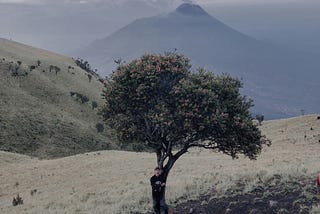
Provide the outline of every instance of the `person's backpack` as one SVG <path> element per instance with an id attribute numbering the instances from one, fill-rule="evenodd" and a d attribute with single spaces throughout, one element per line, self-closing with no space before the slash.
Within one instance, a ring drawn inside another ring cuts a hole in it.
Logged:
<path id="1" fill-rule="evenodd" d="M 317 185 L 320 186 L 320 173 L 318 173 L 317 181 Z"/>

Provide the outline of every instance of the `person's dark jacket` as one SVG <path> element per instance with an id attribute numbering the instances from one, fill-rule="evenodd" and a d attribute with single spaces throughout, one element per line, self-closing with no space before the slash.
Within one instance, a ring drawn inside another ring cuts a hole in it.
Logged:
<path id="1" fill-rule="evenodd" d="M 156 198 L 160 198 L 162 197 L 164 192 L 165 186 L 162 186 L 163 183 L 165 183 L 165 179 L 161 175 L 159 176 L 155 176 L 155 175 L 151 177 L 150 181 L 152 188 L 152 197 Z"/>

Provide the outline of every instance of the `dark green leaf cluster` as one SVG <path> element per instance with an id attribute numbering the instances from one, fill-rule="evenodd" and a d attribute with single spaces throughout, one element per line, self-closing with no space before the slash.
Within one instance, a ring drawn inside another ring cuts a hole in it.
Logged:
<path id="1" fill-rule="evenodd" d="M 95 127 L 96 127 L 97 132 L 100 133 L 104 131 L 104 125 L 101 123 L 97 123 Z"/>
<path id="2" fill-rule="evenodd" d="M 78 101 L 82 104 L 83 104 L 89 101 L 89 98 L 86 96 L 77 92 L 72 92 L 71 90 L 70 95 L 71 96 L 73 96 L 71 97 L 75 96 L 77 101 Z"/>
<path id="3" fill-rule="evenodd" d="M 49 68 L 49 72 L 55 71 L 56 75 L 58 75 L 56 74 L 62 70 L 57 66 L 53 65 L 52 65 L 50 65 Z"/>
<path id="4" fill-rule="evenodd" d="M 94 76 L 98 78 L 100 78 L 99 74 L 96 72 L 98 72 L 97 69 L 92 69 L 91 66 L 88 62 L 89 61 L 87 61 L 79 58 L 75 60 L 76 65 L 83 69 L 84 70 L 88 73 L 89 83 L 91 80 L 92 76 Z M 68 66 L 68 70 L 69 72 L 69 68 Z"/>
<path id="5" fill-rule="evenodd" d="M 256 116 L 256 120 L 258 120 L 259 124 L 260 126 L 261 124 L 264 120 L 264 115 L 260 114 L 257 114 Z"/>
<path id="6" fill-rule="evenodd" d="M 92 103 L 92 109 L 94 109 L 98 107 L 98 103 L 96 101 L 92 101 L 91 105 Z"/>
<path id="7" fill-rule="evenodd" d="M 241 153 L 253 159 L 260 153 L 263 144 L 269 143 L 253 123 L 249 111 L 253 103 L 240 94 L 241 82 L 227 75 L 215 75 L 211 72 L 201 69 L 196 72 L 190 72 L 191 66 L 188 59 L 182 55 L 174 53 L 169 53 L 164 55 L 145 55 L 140 58 L 129 63 L 120 65 L 105 84 L 104 97 L 106 101 L 105 105 L 101 112 L 108 125 L 116 131 L 120 141 L 128 143 L 133 142 L 138 142 L 170 156 L 174 148 L 180 151 L 175 154 L 177 159 L 191 147 L 200 147 L 220 151 L 234 157 Z"/>

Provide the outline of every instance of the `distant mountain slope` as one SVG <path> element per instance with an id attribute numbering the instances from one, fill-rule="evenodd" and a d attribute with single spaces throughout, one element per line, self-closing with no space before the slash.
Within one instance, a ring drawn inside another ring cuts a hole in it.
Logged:
<path id="1" fill-rule="evenodd" d="M 316 98 L 312 93 L 319 88 L 320 75 L 318 71 L 320 64 L 315 56 L 296 52 L 264 43 L 241 33 L 233 29 L 206 13 L 200 6 L 185 3 L 169 14 L 147 18 L 139 19 L 135 21 L 109 36 L 103 39 L 95 41 L 86 48 L 76 54 L 82 57 L 87 58 L 105 74 L 110 74 L 115 67 L 114 60 L 120 58 L 128 61 L 145 53 L 161 53 L 176 49 L 190 58 L 195 68 L 200 66 L 212 69 L 218 73 L 226 72 L 243 79 L 245 86 L 244 93 L 254 99 L 256 104 L 255 112 L 266 114 L 268 118 L 285 117 L 300 114 L 300 110 L 304 109 L 308 112 L 316 112 L 320 103 L 320 98 Z"/>
<path id="2" fill-rule="evenodd" d="M 92 101 L 97 102 L 98 106 L 102 106 L 102 100 L 100 96 L 103 86 L 94 75 L 89 82 L 88 73 L 76 66 L 73 59 L 43 50 L 31 47 L 11 41 L 0 39 L 0 150 L 21 153 L 44 158 L 59 157 L 89 151 L 106 149 L 111 146 L 106 132 L 97 133 L 95 125 L 101 121 L 97 114 L 97 109 L 92 109 Z M 88 99 L 87 103 L 85 95 Z"/>

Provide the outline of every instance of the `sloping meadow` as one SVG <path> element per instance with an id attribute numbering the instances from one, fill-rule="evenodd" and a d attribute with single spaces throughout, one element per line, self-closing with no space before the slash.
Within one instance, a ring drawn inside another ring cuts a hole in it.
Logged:
<path id="1" fill-rule="evenodd" d="M 296 118 L 263 122 L 261 129 L 266 136 L 272 140 L 272 146 L 264 148 L 261 154 L 255 162 L 242 157 L 233 161 L 230 157 L 220 154 L 202 150 L 192 150 L 177 162 L 168 178 L 166 195 L 167 203 L 181 211 L 185 205 L 189 213 L 190 200 L 196 199 L 201 201 L 200 206 L 209 207 L 211 203 L 228 198 L 229 202 L 226 206 L 220 203 L 221 211 L 229 209 L 236 205 L 233 201 L 242 200 L 239 195 L 252 196 L 256 203 L 249 204 L 251 198 L 246 198 L 251 210 L 259 211 L 258 203 L 276 207 L 281 205 L 281 198 L 274 198 L 270 197 L 284 190 L 288 191 L 287 197 L 291 197 L 294 204 L 294 211 L 310 212 L 320 210 L 317 206 L 317 198 L 315 186 L 316 175 L 320 168 L 319 156 L 320 150 L 320 121 L 315 114 Z M 39 160 L 7 153 L 0 152 L 0 213 L 147 213 L 152 209 L 150 181 L 156 161 L 155 154 L 114 151 L 101 151 L 52 160 Z M 24 205 L 12 206 L 12 197 L 19 193 L 24 201 Z M 288 212 L 293 211 L 288 208 Z"/>

